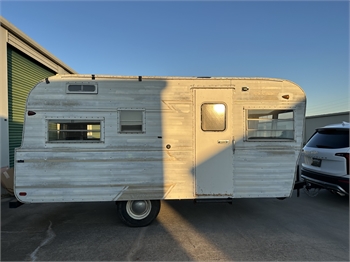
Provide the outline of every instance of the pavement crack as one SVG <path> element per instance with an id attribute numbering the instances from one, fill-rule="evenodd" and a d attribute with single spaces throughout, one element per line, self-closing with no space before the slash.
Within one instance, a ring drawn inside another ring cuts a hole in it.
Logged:
<path id="1" fill-rule="evenodd" d="M 48 244 L 53 240 L 56 235 L 52 229 L 52 223 L 51 220 L 48 228 L 46 232 L 46 237 L 34 251 L 35 252 L 32 252 L 30 256 L 31 260 L 32 261 L 36 261 L 37 257 L 36 255 L 40 248 Z"/>
<path id="2" fill-rule="evenodd" d="M 141 249 L 142 245 L 142 241 L 144 237 L 145 233 L 147 229 L 147 227 L 143 227 L 140 231 L 139 235 L 134 244 L 130 249 L 130 251 L 127 255 L 126 260 L 129 261 L 133 261 L 136 259 L 133 259 L 134 255 Z"/>

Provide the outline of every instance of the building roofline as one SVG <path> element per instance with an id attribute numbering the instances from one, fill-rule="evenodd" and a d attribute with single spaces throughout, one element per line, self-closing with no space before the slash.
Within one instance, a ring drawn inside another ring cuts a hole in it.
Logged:
<path id="1" fill-rule="evenodd" d="M 310 116 L 306 116 L 306 119 L 314 118 L 329 117 L 334 116 L 343 115 L 347 114 L 350 115 L 350 111 L 346 111 L 342 112 L 332 113 L 327 114 L 315 115 Z"/>
<path id="2" fill-rule="evenodd" d="M 41 54 L 61 67 L 68 72 L 73 74 L 77 74 L 77 72 L 73 69 L 64 63 L 59 59 L 52 54 L 47 50 L 33 40 L 19 29 L 12 24 L 7 20 L 4 17 L 0 16 L 0 23 L 1 27 L 2 27 L 21 40 L 29 46 Z"/>

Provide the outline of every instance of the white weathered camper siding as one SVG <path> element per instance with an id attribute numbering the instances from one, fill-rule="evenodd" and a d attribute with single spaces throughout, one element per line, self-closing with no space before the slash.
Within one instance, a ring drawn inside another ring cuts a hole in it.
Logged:
<path id="1" fill-rule="evenodd" d="M 241 92 L 241 89 L 236 89 L 235 94 L 234 111 L 237 112 L 237 117 L 233 119 L 234 128 L 236 143 L 236 149 L 233 160 L 234 173 L 233 182 L 234 197 L 243 198 L 273 196 L 290 196 L 292 192 L 296 167 L 296 163 L 299 156 L 300 146 L 302 143 L 305 109 L 305 96 L 303 92 L 298 91 L 295 85 L 289 81 L 277 80 L 263 81 L 265 80 L 253 80 L 248 83 L 249 89 L 249 92 Z M 294 109 L 295 124 L 295 142 L 290 142 L 274 141 L 270 142 L 264 141 L 246 141 L 244 137 L 246 128 L 246 120 L 245 110 L 250 109 L 272 109 Z M 235 82 L 238 87 L 248 84 L 241 79 L 241 83 Z M 289 93 L 290 99 L 286 100 L 281 97 Z"/>
<path id="2" fill-rule="evenodd" d="M 30 117 L 31 125 L 25 125 L 25 138 L 23 142 L 22 149 L 17 155 L 17 159 L 25 159 L 25 165 L 17 165 L 17 173 L 24 173 L 27 169 L 32 171 L 16 180 L 16 188 L 35 196 L 34 202 L 39 202 L 43 197 L 47 201 L 107 201 L 127 199 L 161 199 L 166 197 L 179 198 L 193 198 L 193 175 L 190 174 L 192 165 L 192 114 L 191 93 L 186 86 L 179 87 L 176 91 L 165 93 L 165 81 L 150 81 L 146 86 L 146 90 L 139 87 L 145 82 L 125 81 L 117 86 L 114 81 L 99 83 L 98 95 L 88 94 L 66 94 L 64 83 L 52 81 L 51 83 L 38 85 L 33 91 L 28 100 L 28 108 L 36 112 L 35 116 Z M 105 143 L 46 143 L 46 119 L 61 119 L 63 118 L 88 119 L 104 119 L 102 137 Z M 138 135 L 134 134 L 119 134 L 117 109 L 136 109 L 146 109 L 146 133 Z M 70 194 L 65 194 L 64 187 L 68 191 L 74 188 Z M 171 151 L 165 148 L 167 144 L 171 145 Z M 166 195 L 175 187 L 170 196 Z M 31 149 L 27 154 L 25 148 Z"/>
<path id="3" fill-rule="evenodd" d="M 36 115 L 25 118 L 22 147 L 16 151 L 16 160 L 24 160 L 24 163 L 15 163 L 15 186 L 17 197 L 24 202 L 106 201 L 140 199 L 186 199 L 197 198 L 195 190 L 195 123 L 193 88 L 207 88 L 216 89 L 225 88 L 232 89 L 233 105 L 228 108 L 234 111 L 235 117 L 227 122 L 233 126 L 236 149 L 233 159 L 234 174 L 229 174 L 232 178 L 233 189 L 232 197 L 281 197 L 290 195 L 293 185 L 295 165 L 302 142 L 302 133 L 305 110 L 305 95 L 299 87 L 289 81 L 269 79 L 249 79 L 229 78 L 225 79 L 167 78 L 144 78 L 142 82 L 133 77 L 97 77 L 94 81 L 85 76 L 57 76 L 49 79 L 50 83 L 40 83 L 30 93 L 27 103 L 27 110 L 35 111 Z M 274 143 L 245 141 L 245 112 L 246 108 L 295 108 L 295 120 L 296 142 L 275 142 Z M 100 143 L 46 143 L 47 119 L 63 119 L 65 118 L 88 119 L 103 119 Z M 119 109 L 145 109 L 146 123 L 144 134 L 122 134 L 118 132 L 118 113 Z M 98 83 L 98 94 L 66 94 L 66 83 Z M 241 92 L 241 86 L 249 86 L 249 92 Z M 291 95 L 289 101 L 280 97 L 285 94 Z M 19 192 L 28 192 L 26 197 L 17 196 Z M 205 198 L 218 196 L 200 196 Z M 170 149 L 165 148 L 170 144 Z"/>

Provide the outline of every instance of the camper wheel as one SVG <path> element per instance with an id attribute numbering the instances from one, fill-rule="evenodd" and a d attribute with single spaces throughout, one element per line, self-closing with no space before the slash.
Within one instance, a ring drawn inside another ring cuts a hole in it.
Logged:
<path id="1" fill-rule="evenodd" d="M 131 200 L 127 201 L 117 201 L 118 210 L 118 214 L 121 220 L 127 225 L 133 227 L 141 227 L 149 225 L 157 216 L 160 210 L 160 200 Z"/>

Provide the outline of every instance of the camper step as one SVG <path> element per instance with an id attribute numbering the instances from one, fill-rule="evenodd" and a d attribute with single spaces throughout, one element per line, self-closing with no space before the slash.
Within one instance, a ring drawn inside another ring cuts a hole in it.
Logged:
<path id="1" fill-rule="evenodd" d="M 227 198 L 223 199 L 195 199 L 194 202 L 197 203 L 228 203 L 232 204 L 233 199 L 231 198 Z"/>

